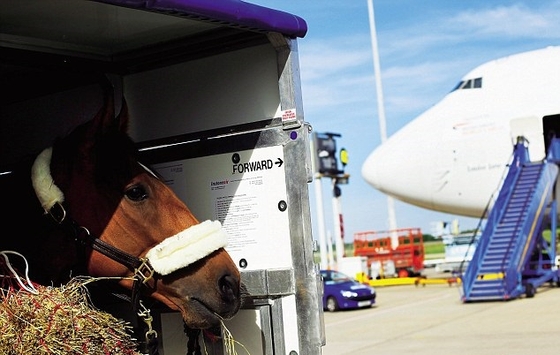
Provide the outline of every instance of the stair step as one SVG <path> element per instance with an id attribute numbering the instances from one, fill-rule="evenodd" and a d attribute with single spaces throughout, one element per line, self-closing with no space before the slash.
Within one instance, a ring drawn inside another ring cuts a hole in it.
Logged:
<path id="1" fill-rule="evenodd" d="M 488 281 L 484 280 L 479 280 L 475 281 L 475 282 L 472 289 L 473 292 L 482 293 L 490 293 L 498 289 L 502 290 L 504 288 L 502 279 L 497 279 Z"/>
<path id="2" fill-rule="evenodd" d="M 490 296 L 486 295 L 482 296 L 470 295 L 472 296 L 466 297 L 463 299 L 468 302 L 481 301 L 482 301 L 503 300 L 509 298 L 502 295 Z"/>
<path id="3" fill-rule="evenodd" d="M 481 274 L 497 274 L 503 272 L 504 268 L 504 266 L 508 266 L 506 265 L 494 265 L 496 266 L 488 265 L 483 265 L 479 267 L 478 272 Z"/>
<path id="4" fill-rule="evenodd" d="M 494 237 L 500 238 L 502 237 L 506 238 L 510 238 L 518 234 L 519 228 L 517 225 L 507 224 L 509 225 L 503 225 L 498 227 L 494 232 Z"/>
<path id="5" fill-rule="evenodd" d="M 514 235 L 512 235 L 508 233 L 509 234 L 495 234 L 493 237 L 490 245 L 502 245 L 502 244 L 506 245 L 513 240 L 517 239 L 515 238 L 518 233 Z"/>
<path id="6" fill-rule="evenodd" d="M 498 261 L 509 260 L 509 258 L 513 253 L 509 252 L 511 253 L 502 254 L 494 253 L 496 254 L 489 255 L 485 255 L 483 259 L 484 263 L 492 262 L 494 261 Z"/>

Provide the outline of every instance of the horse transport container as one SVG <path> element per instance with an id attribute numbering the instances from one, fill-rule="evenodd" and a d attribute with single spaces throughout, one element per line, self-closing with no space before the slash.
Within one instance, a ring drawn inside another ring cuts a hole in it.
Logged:
<path id="1" fill-rule="evenodd" d="M 17 0 L 4 2 L 0 14 L 1 111 L 0 163 L 3 173 L 25 156 L 39 152 L 53 141 L 95 114 L 103 102 L 97 81 L 100 73 L 110 80 L 127 101 L 131 117 L 130 132 L 138 146 L 143 161 L 157 170 L 200 220 L 211 219 L 220 221 L 228 233 L 228 251 L 238 266 L 248 295 L 239 313 L 225 323 L 237 343 L 237 353 L 303 355 L 320 354 L 325 338 L 321 299 L 322 287 L 318 266 L 313 259 L 314 246 L 310 218 L 308 186 L 312 179 L 309 143 L 311 127 L 304 119 L 299 75 L 298 38 L 303 38 L 307 30 L 305 21 L 297 16 L 237 0 L 115 0 L 93 1 L 71 0 Z M 162 309 L 156 316 L 160 355 L 184 354 L 187 340 L 184 334 L 180 314 Z M 225 344 L 206 342 L 208 354 L 225 354 Z"/>

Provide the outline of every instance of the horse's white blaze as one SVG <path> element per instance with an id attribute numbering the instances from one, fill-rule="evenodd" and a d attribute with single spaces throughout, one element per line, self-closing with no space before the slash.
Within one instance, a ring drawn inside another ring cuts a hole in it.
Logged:
<path id="1" fill-rule="evenodd" d="M 199 224 L 190 227 L 173 236 L 166 239 L 148 251 L 146 256 L 155 271 L 161 275 L 166 275 L 193 263 L 203 258 L 218 249 L 227 246 L 227 235 L 219 221 L 213 221 L 207 220 Z"/>

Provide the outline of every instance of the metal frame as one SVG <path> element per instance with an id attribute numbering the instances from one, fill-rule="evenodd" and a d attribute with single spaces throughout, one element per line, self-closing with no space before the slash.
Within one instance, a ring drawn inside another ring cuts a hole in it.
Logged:
<path id="1" fill-rule="evenodd" d="M 199 121 L 212 121 L 211 128 L 182 121 L 172 134 L 164 130 L 162 136 L 150 136 L 153 130 L 167 124 L 143 117 L 134 129 L 142 156 L 151 163 L 213 155 L 245 149 L 281 147 L 283 152 L 289 240 L 291 244 L 291 264 L 285 268 L 244 271 L 241 275 L 253 302 L 246 309 L 255 309 L 262 315 L 258 337 L 268 333 L 263 342 L 266 354 L 320 354 L 325 341 L 322 307 L 322 283 L 318 266 L 313 260 L 314 247 L 311 224 L 308 185 L 313 179 L 310 155 L 310 139 L 311 127 L 304 119 L 300 82 L 297 38 L 303 37 L 307 30 L 305 22 L 296 16 L 239 1 L 208 2 L 155 0 L 150 2 L 122 0 L 87 1 L 75 0 L 22 0 L 5 7 L 0 42 L 0 59 L 3 78 L 10 91 L 0 102 L 3 112 L 0 116 L 3 126 L 30 129 L 22 134 L 8 130 L 2 133 L 2 150 L 0 166 L 6 167 L 66 132 L 68 127 L 79 124 L 74 112 L 33 112 L 36 107 L 55 98 L 75 104 L 76 98 L 88 98 L 86 106 L 78 109 L 85 119 L 95 110 L 97 98 L 91 89 L 99 73 L 107 74 L 126 95 L 142 94 L 171 85 L 144 79 L 142 74 L 152 71 L 183 66 L 182 70 L 190 70 L 189 64 L 201 61 L 226 60 L 239 53 L 266 48 L 267 61 L 270 45 L 274 52 L 265 69 L 274 68 L 278 76 L 266 82 L 266 106 L 261 114 L 231 110 L 231 117 L 199 117 Z M 143 116 L 142 97 L 129 100 L 131 112 Z M 162 107 L 161 115 L 167 118 L 181 108 Z M 262 78 L 254 77 L 254 86 L 264 85 Z M 244 96 L 245 105 L 254 98 Z M 223 69 L 232 63 L 219 63 Z"/>

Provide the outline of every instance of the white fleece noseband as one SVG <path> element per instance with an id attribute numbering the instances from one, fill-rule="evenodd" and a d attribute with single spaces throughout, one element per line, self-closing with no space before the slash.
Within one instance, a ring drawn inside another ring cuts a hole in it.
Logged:
<path id="1" fill-rule="evenodd" d="M 166 239 L 148 251 L 146 256 L 155 271 L 161 275 L 166 275 L 185 267 L 201 259 L 220 248 L 227 246 L 227 234 L 223 229 L 220 222 L 207 220 L 197 225 L 192 226 Z M 50 163 L 52 155 L 52 148 L 47 148 L 37 157 L 32 167 L 32 184 L 36 194 L 43 208 L 47 213 L 55 204 L 64 202 L 64 194 L 55 184 L 50 173 Z"/>
<path id="2" fill-rule="evenodd" d="M 146 257 L 150 262 L 155 271 L 161 275 L 166 275 L 197 261 L 208 255 L 214 251 L 227 245 L 227 234 L 223 229 L 219 221 L 211 221 L 207 220 L 203 222 L 186 229 L 176 235 L 166 239 L 148 251 Z"/>

